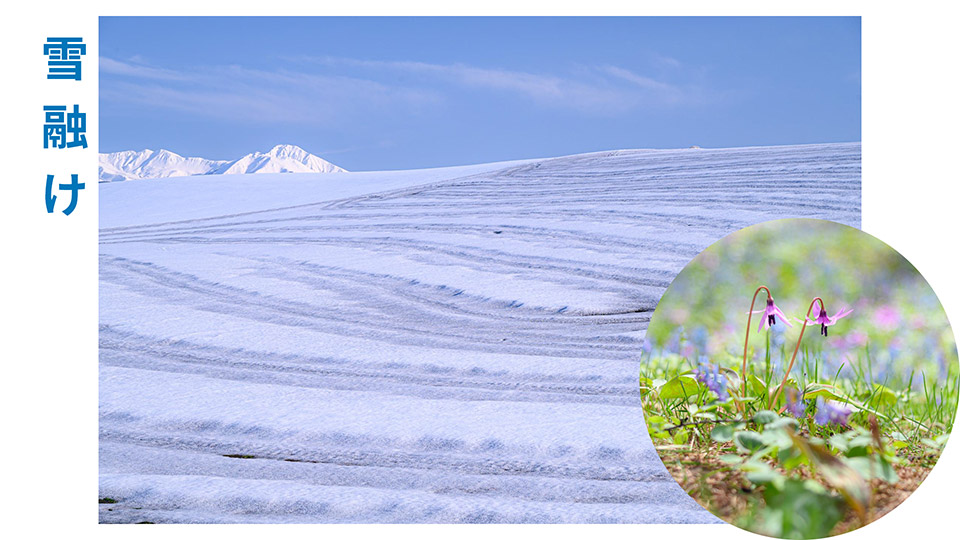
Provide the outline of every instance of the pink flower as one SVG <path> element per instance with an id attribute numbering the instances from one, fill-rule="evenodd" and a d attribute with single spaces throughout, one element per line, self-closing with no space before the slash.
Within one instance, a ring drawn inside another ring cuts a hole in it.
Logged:
<path id="1" fill-rule="evenodd" d="M 874 311 L 874 323 L 879 327 L 885 330 L 894 330 L 900 326 L 901 319 L 898 311 L 893 306 L 885 305 Z"/>
<path id="2" fill-rule="evenodd" d="M 768 297 L 766 301 L 766 308 L 762 311 L 763 315 L 759 326 L 758 331 L 762 330 L 775 324 L 777 317 L 786 325 L 792 327 L 786 316 L 775 304 L 772 298 Z M 758 313 L 761 311 L 755 311 L 752 313 Z"/>
<path id="3" fill-rule="evenodd" d="M 864 332 L 858 331 L 854 331 L 849 336 L 848 342 L 851 346 L 858 347 L 862 347 L 866 344 L 868 340 L 868 336 Z"/>
<path id="4" fill-rule="evenodd" d="M 852 312 L 852 309 L 843 308 L 832 317 L 829 317 L 821 304 L 818 316 L 814 320 L 808 319 L 805 321 L 809 324 L 821 324 L 821 335 L 826 337 L 828 333 L 826 328 L 833 325 L 840 319 L 848 315 Z"/>

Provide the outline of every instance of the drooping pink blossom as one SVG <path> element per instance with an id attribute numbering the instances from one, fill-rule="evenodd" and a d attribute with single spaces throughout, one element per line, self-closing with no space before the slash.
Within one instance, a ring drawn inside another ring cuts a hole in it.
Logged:
<path id="1" fill-rule="evenodd" d="M 758 331 L 768 328 L 776 323 L 776 319 L 779 318 L 785 325 L 792 327 L 792 325 L 789 321 L 786 316 L 775 304 L 772 298 L 768 297 L 766 301 L 766 308 L 762 311 L 763 315 L 759 324 Z M 754 313 L 760 313 L 760 311 L 754 311 Z"/>
<path id="2" fill-rule="evenodd" d="M 821 324 L 821 335 L 828 336 L 827 327 L 834 325 L 838 320 L 850 314 L 854 310 L 846 308 L 843 308 L 830 318 L 821 304 L 818 316 L 813 319 L 805 319 L 808 324 Z"/>

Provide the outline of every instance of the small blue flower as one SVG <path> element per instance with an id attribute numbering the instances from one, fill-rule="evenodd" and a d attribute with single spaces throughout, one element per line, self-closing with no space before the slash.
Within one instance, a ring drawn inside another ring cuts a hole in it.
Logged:
<path id="1" fill-rule="evenodd" d="M 706 351 L 707 343 L 709 336 L 708 332 L 706 328 L 702 326 L 696 327 L 691 334 L 691 340 L 697 348 L 701 351 Z"/>
<path id="2" fill-rule="evenodd" d="M 817 397 L 817 410 L 813 420 L 819 425 L 827 425 L 832 423 L 847 426 L 847 422 L 854 409 L 846 404 L 830 400 L 825 400 L 821 397 Z"/>
<path id="3" fill-rule="evenodd" d="M 788 387 L 786 393 L 786 410 L 792 415 L 797 418 L 802 418 L 805 414 L 806 408 L 806 404 L 803 399 L 799 399 L 799 393 L 796 389 Z"/>
<path id="4" fill-rule="evenodd" d="M 668 341 L 665 345 L 665 350 L 671 353 L 678 353 L 680 350 L 681 342 L 681 338 L 683 334 L 683 327 L 681 326 L 673 332 L 672 332 Z"/>
<path id="5" fill-rule="evenodd" d="M 717 399 L 722 402 L 726 401 L 730 398 L 727 389 L 727 378 L 719 373 L 719 365 L 712 365 L 706 362 L 706 357 L 702 356 L 698 359 L 698 366 L 696 370 L 696 379 L 717 395 Z"/>

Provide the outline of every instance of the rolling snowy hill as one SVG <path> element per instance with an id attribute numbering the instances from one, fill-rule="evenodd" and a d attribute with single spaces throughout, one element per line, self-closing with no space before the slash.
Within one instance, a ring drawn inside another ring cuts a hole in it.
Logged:
<path id="1" fill-rule="evenodd" d="M 101 182 L 111 182 L 140 179 L 176 177 L 215 174 L 239 174 L 305 172 L 323 173 L 346 172 L 345 170 L 294 145 L 278 145 L 265 153 L 256 152 L 232 161 L 219 161 L 193 157 L 183 157 L 175 153 L 165 150 L 124 151 L 99 155 L 100 167 L 99 178 Z"/>
<path id="2" fill-rule="evenodd" d="M 786 217 L 822 218 L 860 226 L 860 147 L 859 143 L 756 148 L 615 151 L 548 159 L 418 171 L 343 173 L 319 179 L 317 174 L 200 176 L 100 185 L 100 497 L 118 501 L 100 505 L 101 522 L 718 522 L 678 488 L 661 463 L 644 429 L 637 379 L 640 345 L 653 308 L 675 274 L 700 250 L 728 233 L 757 222 Z"/>

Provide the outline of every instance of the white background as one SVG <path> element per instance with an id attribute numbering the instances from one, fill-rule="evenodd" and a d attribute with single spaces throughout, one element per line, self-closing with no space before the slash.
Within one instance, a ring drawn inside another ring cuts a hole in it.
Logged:
<path id="1" fill-rule="evenodd" d="M 254 3 L 178 1 L 142 7 L 119 1 L 79 2 L 49 1 L 18 9 L 5 7 L 3 21 L 3 121 L 2 262 L 2 384 L 3 529 L 55 535 L 160 536 L 254 538 L 267 534 L 297 537 L 346 536 L 365 538 L 485 538 L 492 533 L 505 538 L 546 537 L 561 539 L 601 535 L 606 538 L 741 539 L 756 536 L 728 525 L 509 526 L 97 526 L 97 104 L 97 28 L 100 15 L 368 15 L 373 14 L 654 15 L 862 15 L 863 161 L 863 228 L 904 254 L 930 282 L 955 325 L 960 321 L 960 282 L 958 275 L 958 130 L 960 124 L 957 9 L 947 2 L 738 2 L 684 1 L 681 7 L 600 1 L 580 3 L 488 1 L 463 8 L 444 2 L 386 2 L 352 1 L 337 7 L 317 7 L 313 2 L 289 1 L 280 6 Z M 883 519 L 846 535 L 844 539 L 929 537 L 956 538 L 960 463 L 960 442 L 951 440 L 934 472 L 906 502 Z M 43 151 L 41 141 L 42 105 L 77 103 L 88 116 L 88 150 Z M 42 45 L 47 36 L 83 36 L 88 46 L 82 82 L 47 80 Z M 43 201 L 45 174 L 56 174 L 56 182 L 68 181 L 71 172 L 87 183 L 75 212 L 69 217 L 58 212 L 67 201 L 61 197 L 56 214 L 47 215 Z"/>

